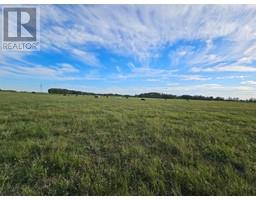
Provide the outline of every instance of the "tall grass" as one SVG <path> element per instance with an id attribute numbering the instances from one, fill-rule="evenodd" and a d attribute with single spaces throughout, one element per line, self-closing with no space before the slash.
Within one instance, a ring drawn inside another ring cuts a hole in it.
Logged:
<path id="1" fill-rule="evenodd" d="M 122 99 L 113 97 L 96 99 L 91 96 L 68 96 L 35 94 L 11 93 L 1 92 L 0 97 L 0 195 L 7 195 L 256 195 L 256 104 L 231 102 L 197 101 L 149 99 L 142 101 L 136 98 Z"/>

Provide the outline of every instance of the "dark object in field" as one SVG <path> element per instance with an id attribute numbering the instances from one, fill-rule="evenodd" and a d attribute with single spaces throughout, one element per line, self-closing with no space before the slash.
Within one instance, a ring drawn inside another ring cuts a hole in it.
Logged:
<path id="1" fill-rule="evenodd" d="M 143 98 L 140 100 L 145 101 L 145 99 Z"/>
<path id="2" fill-rule="evenodd" d="M 93 97 L 98 98 L 101 96 L 96 95 Z"/>

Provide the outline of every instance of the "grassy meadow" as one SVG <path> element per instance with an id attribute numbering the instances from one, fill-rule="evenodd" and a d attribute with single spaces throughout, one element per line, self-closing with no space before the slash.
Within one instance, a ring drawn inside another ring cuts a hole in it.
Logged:
<path id="1" fill-rule="evenodd" d="M 113 97 L 96 99 L 92 96 L 70 96 L 39 94 L 0 92 L 0 195 L 7 195 L 256 195 L 256 103 L 250 103 L 206 101 L 147 99 L 143 101 L 136 98 L 123 98 Z"/>

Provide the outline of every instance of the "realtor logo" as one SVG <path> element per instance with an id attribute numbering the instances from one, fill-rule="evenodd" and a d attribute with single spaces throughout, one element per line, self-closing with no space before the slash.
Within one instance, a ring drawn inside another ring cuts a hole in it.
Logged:
<path id="1" fill-rule="evenodd" d="M 36 51 L 40 50 L 39 35 L 39 16 L 37 7 L 7 7 L 2 9 L 3 28 L 2 48 L 0 48 L 4 51 Z"/>

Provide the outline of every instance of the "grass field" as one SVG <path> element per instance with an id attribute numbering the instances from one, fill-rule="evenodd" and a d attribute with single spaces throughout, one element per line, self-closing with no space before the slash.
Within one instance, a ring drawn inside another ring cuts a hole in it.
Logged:
<path id="1" fill-rule="evenodd" d="M 113 97 L 96 99 L 92 96 L 67 96 L 0 92 L 0 195 L 7 195 L 256 195 L 256 104 L 250 103 L 227 102 L 148 99 L 144 101 L 135 98 L 123 99 Z"/>

